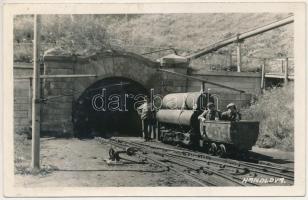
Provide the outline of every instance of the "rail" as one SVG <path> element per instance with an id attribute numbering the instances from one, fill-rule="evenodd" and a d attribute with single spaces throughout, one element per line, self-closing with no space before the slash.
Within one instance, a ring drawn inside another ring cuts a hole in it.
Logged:
<path id="1" fill-rule="evenodd" d="M 248 177 L 280 177 L 277 179 L 284 179 L 284 184 L 288 184 L 292 185 L 294 181 L 294 170 L 278 166 L 270 166 L 259 164 L 242 161 L 237 161 L 225 158 L 217 158 L 203 153 L 177 147 L 178 148 L 168 148 L 155 145 L 155 146 L 143 143 L 126 140 L 117 138 L 109 139 L 96 138 L 100 142 L 112 145 L 121 148 L 134 147 L 140 151 L 139 155 L 146 159 L 150 160 L 158 165 L 166 167 L 170 170 L 182 175 L 191 181 L 192 181 L 201 186 L 218 186 L 227 185 L 250 186 L 260 186 L 264 184 L 244 181 L 243 178 Z"/>

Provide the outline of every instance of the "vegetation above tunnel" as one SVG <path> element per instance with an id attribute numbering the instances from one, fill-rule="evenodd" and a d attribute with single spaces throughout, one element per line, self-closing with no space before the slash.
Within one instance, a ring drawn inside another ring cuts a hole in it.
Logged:
<path id="1" fill-rule="evenodd" d="M 150 14 L 138 15 L 139 14 L 123 15 L 44 15 L 42 21 L 42 38 L 43 50 L 55 47 L 60 48 L 71 54 L 90 54 L 101 49 L 120 49 L 133 52 L 139 54 L 150 52 L 170 47 L 175 48 L 179 54 L 186 55 L 196 51 L 216 42 L 237 34 L 286 17 L 291 15 L 287 13 L 281 14 L 260 13 L 232 14 L 215 13 L 217 14 Z M 247 40 L 242 44 L 243 64 L 243 71 L 256 71 L 260 66 L 260 61 L 255 58 L 293 57 L 293 25 L 289 25 L 284 27 L 268 32 Z M 32 54 L 33 16 L 25 15 L 15 17 L 14 30 L 14 57 L 15 61 L 31 61 Z M 211 55 L 194 61 L 191 66 L 194 68 L 202 68 L 209 60 L 224 65 L 226 61 L 225 53 L 235 50 L 234 45 L 231 45 Z M 164 51 L 145 55 L 152 59 L 156 59 L 171 52 Z"/>

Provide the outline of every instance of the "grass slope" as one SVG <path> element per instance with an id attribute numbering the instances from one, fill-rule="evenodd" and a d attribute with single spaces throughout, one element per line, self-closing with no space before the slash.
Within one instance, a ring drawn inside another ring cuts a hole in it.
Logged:
<path id="1" fill-rule="evenodd" d="M 210 14 L 154 14 L 132 15 L 45 15 L 42 20 L 43 23 L 42 38 L 45 50 L 53 46 L 61 47 L 71 52 L 82 54 L 102 48 L 120 48 L 140 54 L 171 46 L 177 49 L 179 54 L 186 55 L 201 49 L 211 44 L 229 37 L 284 18 L 291 14 L 285 13 L 281 14 L 259 13 L 212 13 Z M 244 71 L 251 71 L 261 64 L 249 56 L 266 58 L 286 56 L 293 57 L 293 25 L 291 24 L 284 27 L 279 28 L 246 40 L 242 45 Z M 31 16 L 19 16 L 15 18 L 14 28 L 15 44 L 20 43 L 32 41 L 32 33 L 33 21 Z M 15 60 L 21 60 L 28 56 L 31 57 L 31 46 L 16 48 L 15 55 Z M 204 57 L 192 63 L 192 67 L 199 69 L 204 67 L 204 63 L 212 58 Z M 156 59 L 171 52 L 161 52 L 147 55 L 150 59 Z M 227 57 L 223 56 L 218 56 L 214 61 L 225 65 Z M 235 51 L 234 45 L 230 45 L 220 51 Z"/>
<path id="2" fill-rule="evenodd" d="M 259 96 L 255 103 L 253 103 L 251 107 L 243 113 L 243 118 L 248 119 L 260 121 L 260 134 L 257 143 L 258 146 L 266 148 L 271 148 L 273 147 L 289 151 L 294 150 L 294 87 L 293 83 L 292 83 L 280 88 L 274 88 L 270 90 L 265 91 L 263 95 Z"/>

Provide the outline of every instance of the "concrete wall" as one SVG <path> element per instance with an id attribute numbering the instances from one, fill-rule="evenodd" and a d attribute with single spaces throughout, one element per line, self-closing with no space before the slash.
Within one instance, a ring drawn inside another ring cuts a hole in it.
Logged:
<path id="1" fill-rule="evenodd" d="M 53 78 L 45 79 L 42 83 L 43 89 L 42 94 L 42 98 L 52 98 L 41 105 L 41 125 L 42 135 L 46 134 L 56 136 L 73 136 L 72 115 L 72 106 L 74 101 L 90 86 L 97 81 L 110 77 L 122 77 L 131 79 L 141 84 L 147 89 L 154 88 L 156 94 L 164 95 L 168 93 L 181 92 L 191 92 L 200 91 L 201 87 L 200 82 L 191 80 L 170 74 L 159 72 L 155 69 L 159 68 L 159 64 L 132 53 L 113 51 L 108 51 L 85 57 L 76 57 L 68 56 L 48 55 L 44 57 L 45 73 L 49 75 L 64 74 L 94 74 L 98 77 L 86 78 Z M 242 94 L 210 85 L 206 84 L 206 88 L 211 88 L 211 93 L 218 95 L 219 101 L 219 109 L 224 110 L 226 105 L 232 101 L 240 107 L 244 107 L 248 105 L 252 96 L 251 94 L 258 95 L 260 92 L 260 74 L 229 72 L 209 72 L 205 74 L 198 72 L 192 72 L 192 75 L 206 80 L 230 86 L 239 89 L 245 90 L 248 94 Z M 15 64 L 14 71 L 14 114 L 15 132 L 20 132 L 29 130 L 31 111 L 29 95 L 29 79 L 16 79 L 21 76 L 32 75 L 32 64 Z M 163 67 L 168 70 L 184 74 L 188 73 L 186 67 L 187 66 L 171 65 Z"/>
<path id="2" fill-rule="evenodd" d="M 241 72 L 242 73 L 234 72 L 203 72 L 193 71 L 190 75 L 209 81 L 217 83 L 245 91 L 246 93 L 257 94 L 255 95 L 260 94 L 261 90 L 260 88 L 261 84 L 261 73 L 257 73 Z M 230 92 L 234 93 L 234 91 L 222 88 L 221 87 L 209 84 L 205 84 L 206 88 L 210 88 L 211 90 L 212 91 L 217 92 L 230 93 Z M 192 80 L 189 80 L 189 85 L 188 89 L 191 90 L 196 90 L 200 89 L 200 82 Z"/>
<path id="3" fill-rule="evenodd" d="M 261 84 L 261 73 L 256 73 L 240 72 L 242 73 L 234 72 L 210 72 L 192 71 L 191 75 L 202 79 L 208 81 L 224 85 L 241 90 L 245 91 L 245 93 L 241 93 L 210 84 L 205 83 L 205 88 L 206 90 L 210 89 L 210 93 L 217 95 L 219 100 L 217 104 L 220 110 L 225 110 L 228 103 L 233 102 L 241 109 L 249 106 L 253 95 L 259 95 L 261 92 L 260 86 Z M 201 87 L 201 82 L 193 80 L 188 80 L 188 91 L 198 91 Z"/>
<path id="4" fill-rule="evenodd" d="M 73 95 L 63 96 L 61 95 L 71 94 L 73 87 L 72 80 L 65 78 L 50 78 L 43 80 L 43 92 L 42 94 L 43 98 L 53 98 L 45 102 L 41 107 L 41 129 L 43 134 L 58 136 L 73 136 L 71 118 Z M 61 62 L 51 60 L 46 62 L 45 61 L 46 74 L 50 75 L 63 74 L 73 74 L 74 63 L 67 61 L 69 60 L 64 60 Z"/>
<path id="5" fill-rule="evenodd" d="M 29 132 L 29 126 L 31 122 L 31 110 L 30 89 L 30 79 L 14 79 L 14 124 L 15 132 L 18 133 Z M 32 75 L 32 64 L 30 63 L 15 63 L 14 66 L 14 77 L 28 76 Z"/>

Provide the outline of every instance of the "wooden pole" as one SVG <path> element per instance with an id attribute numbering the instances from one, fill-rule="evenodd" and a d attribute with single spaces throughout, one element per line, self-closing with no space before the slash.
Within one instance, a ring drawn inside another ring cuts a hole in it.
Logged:
<path id="1" fill-rule="evenodd" d="M 42 98 L 46 97 L 45 96 L 46 84 L 46 79 L 43 79 L 42 88 Z M 43 75 L 46 76 L 47 74 L 47 66 L 45 62 L 43 65 L 44 66 L 43 69 Z"/>
<path id="2" fill-rule="evenodd" d="M 229 66 L 231 67 L 233 65 L 232 58 L 232 51 L 230 49 L 229 54 Z"/>
<path id="3" fill-rule="evenodd" d="M 241 72 L 241 44 L 239 41 L 237 44 L 237 72 Z"/>
<path id="4" fill-rule="evenodd" d="M 32 161 L 31 163 L 33 172 L 37 172 L 40 168 L 40 65 L 39 61 L 40 51 L 40 16 L 35 14 L 34 17 L 34 29 L 33 50 L 33 87 L 32 108 Z"/>
<path id="5" fill-rule="evenodd" d="M 266 61 L 264 58 L 262 66 L 261 79 L 261 93 L 262 91 L 265 87 L 265 69 Z"/>
<path id="6" fill-rule="evenodd" d="M 151 136 L 150 134 L 151 139 L 157 139 L 156 128 L 155 130 L 155 125 L 152 121 L 150 127 L 151 132 Z M 149 96 L 151 103 L 151 108 L 150 106 L 151 112 L 154 112 L 154 98 L 153 100 L 154 96 L 154 90 L 152 87 L 150 90 L 150 98 Z"/>
<path id="7" fill-rule="evenodd" d="M 29 103 L 28 101 L 29 105 L 28 115 L 29 125 L 31 128 L 32 124 L 32 95 L 33 97 L 32 92 L 33 92 L 32 89 L 32 83 L 33 85 L 32 80 L 33 82 L 32 78 L 33 77 L 29 78 Z"/>
<path id="8" fill-rule="evenodd" d="M 203 81 L 201 84 L 201 90 L 203 94 L 205 91 L 205 83 Z"/>
<path id="9" fill-rule="evenodd" d="M 285 63 L 284 76 L 285 74 L 284 79 L 285 84 L 289 83 L 288 82 L 288 58 L 286 58 Z"/>

